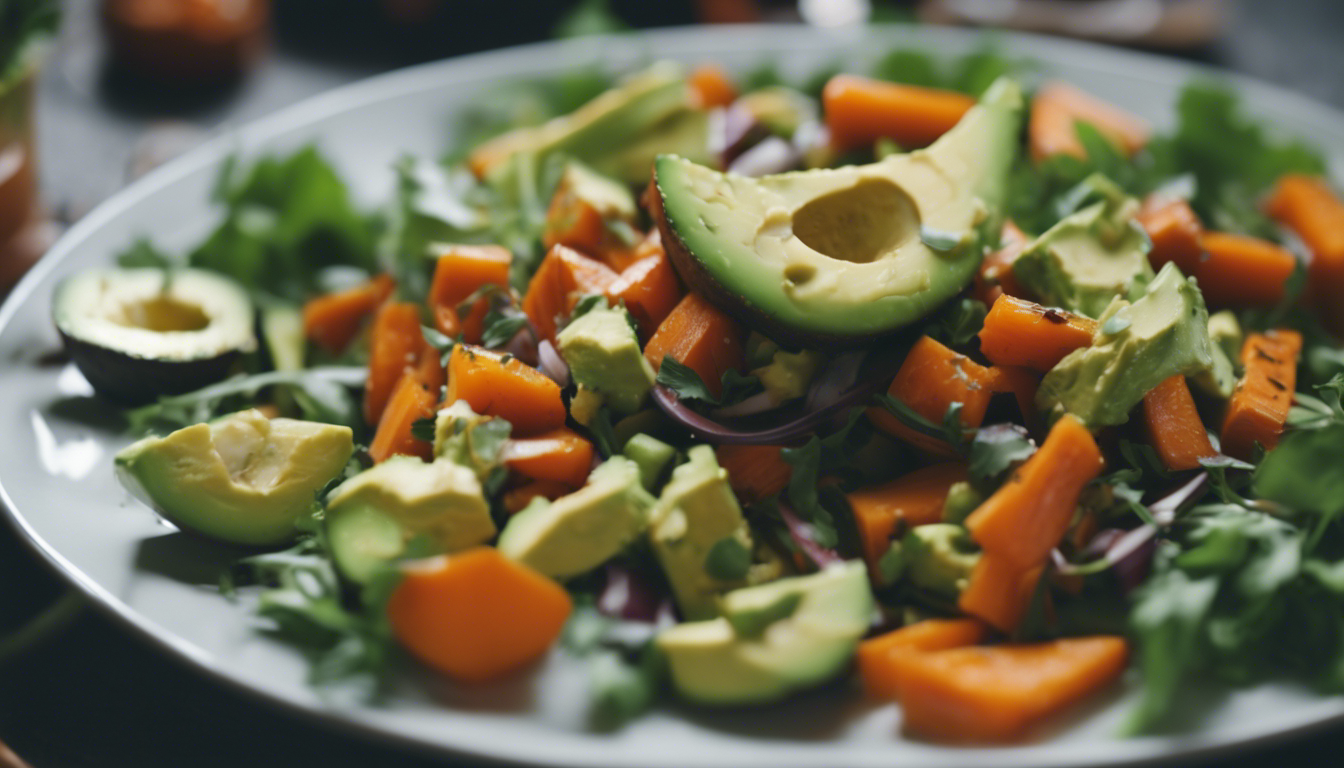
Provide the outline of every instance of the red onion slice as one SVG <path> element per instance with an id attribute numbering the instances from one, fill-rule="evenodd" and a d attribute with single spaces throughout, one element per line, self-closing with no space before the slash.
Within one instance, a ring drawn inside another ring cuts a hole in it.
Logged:
<path id="1" fill-rule="evenodd" d="M 660 606 L 660 597 L 652 587 L 627 568 L 617 563 L 609 563 L 606 567 L 606 583 L 595 605 L 600 613 L 614 618 L 651 623 L 657 623 Z"/>
<path id="2" fill-rule="evenodd" d="M 796 149 L 787 141 L 774 135 L 763 140 L 740 155 L 728 165 L 728 172 L 751 177 L 757 177 L 782 173 L 797 168 L 801 159 Z"/>
<path id="3" fill-rule="evenodd" d="M 553 345 L 550 340 L 542 340 L 537 347 L 538 357 L 538 367 L 540 371 L 563 389 L 569 386 L 570 380 L 570 369 Z"/>
<path id="4" fill-rule="evenodd" d="M 830 565 L 844 562 L 843 558 L 835 550 L 823 547 L 815 540 L 815 531 L 812 525 L 800 519 L 790 506 L 781 502 L 779 506 L 780 515 L 785 524 L 791 539 L 808 558 L 820 569 Z"/>

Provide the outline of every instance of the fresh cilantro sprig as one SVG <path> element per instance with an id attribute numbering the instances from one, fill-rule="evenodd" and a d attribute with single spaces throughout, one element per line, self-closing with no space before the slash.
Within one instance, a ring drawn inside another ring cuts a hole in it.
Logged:
<path id="1" fill-rule="evenodd" d="M 682 400 L 697 400 L 716 406 L 739 401 L 746 395 L 760 388 L 760 383 L 757 377 L 742 374 L 732 368 L 726 371 L 721 380 L 722 386 L 720 395 L 714 396 L 697 372 L 669 355 L 665 355 L 659 369 L 655 382 L 669 388 Z"/>

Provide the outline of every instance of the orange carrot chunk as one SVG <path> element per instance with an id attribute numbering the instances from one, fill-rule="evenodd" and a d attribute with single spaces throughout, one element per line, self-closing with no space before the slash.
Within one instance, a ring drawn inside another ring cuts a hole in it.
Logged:
<path id="1" fill-rule="evenodd" d="M 569 429 L 562 427 L 533 437 L 507 441 L 501 450 L 500 459 L 510 470 L 530 479 L 554 481 L 577 487 L 584 484 L 591 468 L 594 450 L 591 442 Z"/>
<path id="2" fill-rule="evenodd" d="M 1090 432 L 1073 415 L 1064 415 L 1053 427 L 1038 451 L 1011 475 L 1009 480 L 966 519 L 966 526 L 984 550 L 1002 555 L 1020 568 L 1029 568 L 1042 564 L 1067 530 L 1084 487 L 1099 474 L 1105 463 Z"/>
<path id="3" fill-rule="evenodd" d="M 717 65 L 707 63 L 699 66 L 691 72 L 688 81 L 693 106 L 702 109 L 727 106 L 737 99 L 737 88 L 727 73 Z"/>
<path id="4" fill-rule="evenodd" d="M 988 305 L 992 306 L 1000 295 L 1024 296 L 1024 290 L 1016 279 L 1012 269 L 1013 264 L 1031 239 L 1009 219 L 1003 223 L 999 248 L 986 255 L 975 279 L 974 295 Z"/>
<path id="5" fill-rule="evenodd" d="M 1096 320 L 1062 310 L 1049 308 L 1009 295 L 1003 295 L 996 300 L 986 318 L 979 336 L 981 352 L 996 365 L 1024 367 L 1039 371 L 1047 371 L 1052 368 L 1069 353 L 1077 349 L 1090 346 L 1097 327 Z"/>
<path id="6" fill-rule="evenodd" d="M 730 485 L 740 500 L 747 505 L 772 496 L 786 487 L 792 475 L 792 466 L 781 458 L 781 452 L 784 446 L 774 445 L 721 445 L 716 448 L 717 463 L 727 472 Z"/>
<path id="7" fill-rule="evenodd" d="M 648 340 L 681 300 L 685 294 L 677 274 L 661 243 L 659 230 L 655 229 L 636 249 L 634 254 L 640 258 L 622 270 L 617 279 L 607 286 L 606 294 L 611 304 L 616 305 L 622 303 L 636 321 L 641 339 Z"/>
<path id="8" fill-rule="evenodd" d="M 1020 738 L 1034 725 L 1110 685 L 1124 671 L 1128 656 L 1127 642 L 1121 637 L 1098 636 L 1062 639 L 1038 644 L 963 647 L 920 653 L 898 654 L 890 658 L 899 671 L 896 681 L 906 729 L 933 739 L 968 742 L 1000 742 Z"/>
<path id="9" fill-rule="evenodd" d="M 1151 196 L 1144 204 L 1136 218 L 1148 235 L 1152 245 L 1148 258 L 1156 271 L 1169 262 L 1174 262 L 1185 275 L 1194 274 L 1204 249 L 1201 239 L 1203 235 L 1202 223 L 1186 201 L 1177 199 L 1166 201 Z"/>
<path id="10" fill-rule="evenodd" d="M 375 316 L 370 342 L 369 375 L 365 391 L 364 416 L 369 425 L 377 424 L 394 388 L 404 372 L 415 367 L 425 344 L 422 331 L 420 310 L 414 303 L 398 302 L 384 304 Z"/>
<path id="11" fill-rule="evenodd" d="M 1211 306 L 1226 307 L 1274 307 L 1283 300 L 1287 281 L 1296 267 L 1296 258 L 1288 249 L 1263 239 L 1245 235 L 1215 232 L 1206 232 L 1201 241 L 1205 253 L 1190 273 L 1195 277 L 1207 303 Z"/>
<path id="12" fill-rule="evenodd" d="M 353 289 L 320 296 L 310 300 L 303 307 L 304 336 L 331 354 L 338 354 L 346 348 L 359 332 L 362 325 L 395 290 L 395 281 L 386 274 L 374 277 L 371 281 Z"/>
<path id="13" fill-rule="evenodd" d="M 1297 233 L 1312 254 L 1308 283 L 1311 296 L 1324 316 L 1327 326 L 1337 334 L 1344 334 L 1344 203 L 1324 179 L 1292 173 L 1279 179 L 1267 202 L 1266 208 L 1269 215 Z"/>
<path id="14" fill-rule="evenodd" d="M 1065 154 L 1085 159 L 1087 153 L 1077 137 L 1076 122 L 1090 123 L 1100 134 L 1131 155 L 1146 144 L 1150 130 L 1145 122 L 1067 83 L 1056 81 L 1045 85 L 1037 91 L 1032 101 L 1028 132 L 1032 159 L 1038 162 L 1052 155 Z"/>
<path id="15" fill-rule="evenodd" d="M 993 393 L 994 376 L 989 369 L 952 350 L 930 337 L 924 335 L 911 349 L 888 389 L 888 393 L 934 424 L 941 424 L 950 404 L 962 403 L 960 419 L 964 427 L 977 428 L 983 420 Z M 868 408 L 869 419 L 879 428 L 934 455 L 951 456 L 955 450 L 937 438 L 917 432 L 904 424 L 882 407 Z"/>
<path id="16" fill-rule="evenodd" d="M 1184 376 L 1176 375 L 1166 380 L 1146 394 L 1143 400 L 1144 420 L 1152 444 L 1168 470 L 1179 471 L 1199 468 L 1200 460 L 1217 455 L 1200 418 Z"/>
<path id="17" fill-rule="evenodd" d="M 645 348 L 645 357 L 656 371 L 660 368 L 664 357 L 669 356 L 696 372 L 713 395 L 718 396 L 722 388 L 722 376 L 730 369 L 740 369 L 744 363 L 744 342 L 745 332 L 741 325 L 694 292 L 685 296 L 659 326 Z"/>
<path id="18" fill-rule="evenodd" d="M 512 425 L 514 434 L 520 437 L 532 436 L 558 429 L 565 424 L 566 413 L 559 386 L 539 371 L 515 359 L 504 360 L 503 355 L 471 345 L 459 344 L 453 348 L 448 365 L 448 381 L 445 402 L 449 404 L 464 399 L 476 413 L 507 419 Z"/>
<path id="19" fill-rule="evenodd" d="M 549 250 L 531 281 L 521 307 L 536 329 L 540 338 L 554 342 L 559 322 L 567 318 L 574 305 L 586 294 L 604 294 L 606 288 L 619 277 L 611 268 L 568 247 L 557 245 Z"/>
<path id="20" fill-rule="evenodd" d="M 920 147 L 930 144 L 953 127 L 976 102 L 973 97 L 957 92 L 881 81 L 852 75 L 842 74 L 830 78 L 823 91 L 823 103 L 826 122 L 833 145 L 842 150 L 868 147 L 881 138 L 888 138 L 905 148 Z"/>
<path id="21" fill-rule="evenodd" d="M 404 566 L 404 577 L 389 599 L 386 611 L 395 636 L 414 656 L 435 669 L 461 682 L 476 683 L 498 678 L 539 658 L 554 644 L 573 606 L 568 594 L 557 583 L 485 546 L 450 556 L 440 557 Z"/>
<path id="22" fill-rule="evenodd" d="M 958 609 L 964 613 L 977 618 L 1005 633 L 1010 633 L 1016 629 L 1024 615 L 1043 572 L 1043 566 L 1023 568 L 1002 555 L 988 551 L 981 554 L 958 600 Z"/>
<path id="23" fill-rule="evenodd" d="M 472 294 L 490 284 L 507 290 L 512 253 L 498 245 L 449 245 L 438 258 L 429 296 L 429 303 L 440 332 L 454 337 L 460 332 L 468 343 L 480 343 L 484 319 L 490 307 L 489 297 L 481 297 L 473 303 L 465 317 L 458 317 L 457 306 L 470 298 Z M 457 319 L 457 328 L 453 329 L 449 315 Z"/>
<path id="24" fill-rule="evenodd" d="M 1244 373 L 1229 402 L 1220 438 L 1223 453 L 1249 462 L 1254 456 L 1256 443 L 1268 451 L 1276 446 L 1286 423 L 1296 384 L 1296 365 L 1302 346 L 1302 337 L 1298 332 L 1287 330 L 1273 330 L 1268 332 L 1250 334 L 1243 345 L 1241 356 Z"/>
<path id="25" fill-rule="evenodd" d="M 894 538 L 901 536 L 909 528 L 941 521 L 944 504 L 952 484 L 965 481 L 969 475 L 965 464 L 945 462 L 918 469 L 885 484 L 855 490 L 845 496 L 855 519 L 865 559 L 874 578 L 879 574 L 879 561 L 888 550 Z"/>
<path id="26" fill-rule="evenodd" d="M 438 400 L 438 389 L 432 392 L 421 383 L 415 371 L 406 371 L 400 378 L 382 414 L 369 447 L 369 453 L 375 462 L 379 463 L 394 455 L 406 455 L 417 456 L 427 461 L 432 459 L 432 444 L 415 437 L 412 432 L 413 424 L 418 420 L 433 417 Z"/>
<path id="27" fill-rule="evenodd" d="M 890 659 L 894 654 L 936 651 L 973 645 L 980 642 L 985 634 L 985 627 L 981 622 L 971 619 L 927 619 L 861 642 L 857 650 L 856 658 L 859 675 L 867 695 L 877 698 L 894 698 L 897 692 L 896 675 L 898 668 Z"/>

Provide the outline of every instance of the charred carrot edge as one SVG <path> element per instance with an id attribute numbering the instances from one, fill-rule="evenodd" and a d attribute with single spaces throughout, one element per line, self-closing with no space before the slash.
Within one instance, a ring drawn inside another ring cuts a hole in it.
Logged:
<path id="1" fill-rule="evenodd" d="M 1300 333 L 1288 330 L 1275 330 L 1264 333 L 1253 333 L 1244 341 L 1241 357 L 1244 373 L 1229 402 L 1220 437 L 1223 453 L 1244 460 L 1251 460 L 1254 456 L 1256 443 L 1268 450 L 1276 447 L 1286 423 L 1296 384 L 1296 365 L 1303 345 Z"/>
<path id="2" fill-rule="evenodd" d="M 995 365 L 1024 367 L 1043 372 L 1051 369 L 1070 352 L 1090 345 L 1097 328 L 1096 320 L 1058 309 L 1049 308 L 1009 295 L 1003 295 L 996 300 L 986 318 L 979 336 L 981 352 Z"/>

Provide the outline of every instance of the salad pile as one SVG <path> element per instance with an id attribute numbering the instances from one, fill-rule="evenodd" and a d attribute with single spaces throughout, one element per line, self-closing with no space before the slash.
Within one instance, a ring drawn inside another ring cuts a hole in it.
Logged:
<path id="1" fill-rule="evenodd" d="M 771 702 L 836 679 L 858 680 L 866 696 L 899 701 L 906 730 L 935 740 L 1008 741 L 1034 734 L 1056 713 L 1112 687 L 1130 665 L 1143 679 L 1131 730 L 1153 729 L 1181 700 L 1184 682 L 1213 675 L 1235 685 L 1288 676 L 1332 692 L 1344 684 L 1344 348 L 1344 205 L 1325 179 L 1321 155 L 1249 121 L 1225 86 L 1195 82 L 1183 92 L 1170 135 L 1061 81 L 1026 90 L 1033 68 L 986 50 L 949 65 L 900 49 L 867 76 L 831 72 L 791 85 L 766 68 L 736 80 L 714 66 L 657 65 L 617 80 L 593 71 L 503 87 L 464 119 L 462 145 L 444 160 L 403 159 L 395 199 L 379 214 L 360 213 L 316 148 L 227 168 L 217 190 L 224 219 L 197 249 L 177 256 L 138 242 L 114 268 L 74 276 L 59 288 L 54 313 L 72 357 L 100 392 L 122 402 L 140 439 L 116 457 L 126 487 L 185 531 L 254 548 L 224 579 L 225 591 L 254 590 L 271 632 L 311 653 L 314 682 L 377 694 L 403 659 L 462 683 L 489 683 L 556 652 L 590 659 L 593 723 L 612 727 L 668 696 L 717 707 Z"/>

